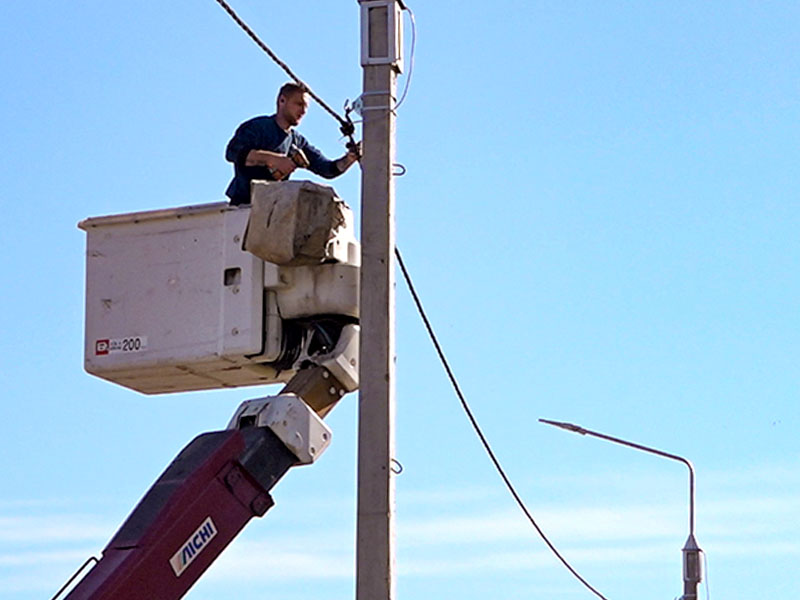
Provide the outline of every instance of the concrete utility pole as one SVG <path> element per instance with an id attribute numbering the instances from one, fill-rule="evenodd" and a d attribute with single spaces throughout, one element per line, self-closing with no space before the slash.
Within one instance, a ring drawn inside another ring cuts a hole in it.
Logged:
<path id="1" fill-rule="evenodd" d="M 396 94 L 396 78 L 402 62 L 402 4 L 397 0 L 359 0 L 361 15 L 361 62 L 363 69 L 363 93 L 360 99 L 363 128 L 361 227 L 362 258 L 360 304 L 360 366 L 356 596 L 357 600 L 391 600 L 395 597 L 394 566 L 395 562 L 394 497 L 395 492 L 391 462 L 394 457 L 395 369 L 395 208 L 392 169 L 395 153 L 395 116 L 393 110 Z"/>

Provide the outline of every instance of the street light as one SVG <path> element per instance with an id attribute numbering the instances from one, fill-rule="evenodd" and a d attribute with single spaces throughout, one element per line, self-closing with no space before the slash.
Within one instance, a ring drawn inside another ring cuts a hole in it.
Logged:
<path id="1" fill-rule="evenodd" d="M 574 424 L 543 419 L 539 419 L 540 422 L 583 435 L 589 435 L 681 462 L 689 468 L 689 535 L 682 550 L 683 576 L 684 592 L 681 600 L 698 600 L 697 589 L 702 579 L 702 574 L 700 558 L 702 551 L 697 544 L 694 534 L 694 501 L 695 497 L 694 468 L 689 460 L 679 456 L 661 451 L 656 449 L 586 429 Z"/>

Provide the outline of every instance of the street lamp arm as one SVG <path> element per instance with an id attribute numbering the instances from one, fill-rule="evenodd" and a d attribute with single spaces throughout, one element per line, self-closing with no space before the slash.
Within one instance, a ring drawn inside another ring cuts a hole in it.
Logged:
<path id="1" fill-rule="evenodd" d="M 689 525 L 690 535 L 694 535 L 695 475 L 692 463 L 686 458 L 650 447 L 611 436 L 598 432 L 586 429 L 578 425 L 570 423 L 543 419 L 539 419 L 540 422 L 582 435 L 588 435 L 609 441 L 674 460 L 681 462 L 686 465 L 689 471 Z"/>
<path id="2" fill-rule="evenodd" d="M 680 600 L 697 600 L 697 587 L 702 579 L 700 556 L 702 550 L 698 547 L 694 535 L 694 500 L 695 496 L 694 469 L 692 463 L 686 458 L 650 447 L 593 431 L 571 423 L 539 419 L 540 422 L 583 435 L 588 435 L 646 452 L 681 462 L 686 465 L 689 470 L 689 536 L 682 550 L 683 562 L 683 573 L 684 593 Z"/>

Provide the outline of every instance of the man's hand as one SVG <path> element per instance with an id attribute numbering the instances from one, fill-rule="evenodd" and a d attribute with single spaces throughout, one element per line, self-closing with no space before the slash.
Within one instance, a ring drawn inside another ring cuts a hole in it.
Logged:
<path id="1" fill-rule="evenodd" d="M 359 140 L 359 142 L 349 142 L 347 145 L 348 155 L 354 155 L 358 161 L 362 156 L 362 144 Z"/>
<path id="2" fill-rule="evenodd" d="M 337 166 L 343 174 L 350 166 L 361 158 L 361 143 L 359 142 L 355 144 L 348 144 L 348 152 L 344 156 L 337 160 Z"/>
<path id="3" fill-rule="evenodd" d="M 270 169 L 275 180 L 282 180 L 292 173 L 297 167 L 296 163 L 289 157 L 274 152 L 263 150 L 251 150 L 246 157 L 246 166 L 265 166 Z"/>
<path id="4" fill-rule="evenodd" d="M 276 156 L 271 158 L 267 166 L 271 169 L 273 177 L 279 182 L 289 176 L 297 167 L 297 165 L 293 159 L 283 156 Z"/>

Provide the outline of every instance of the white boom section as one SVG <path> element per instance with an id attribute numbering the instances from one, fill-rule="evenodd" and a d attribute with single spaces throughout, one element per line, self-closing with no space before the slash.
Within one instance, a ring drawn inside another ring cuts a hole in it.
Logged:
<path id="1" fill-rule="evenodd" d="M 284 393 L 280 395 L 250 400 L 241 404 L 228 425 L 227 429 L 240 429 L 246 427 L 269 427 L 297 458 L 301 464 L 310 464 L 316 460 L 330 444 L 332 434 L 330 429 L 317 414 L 297 395 L 290 393 Z"/>

